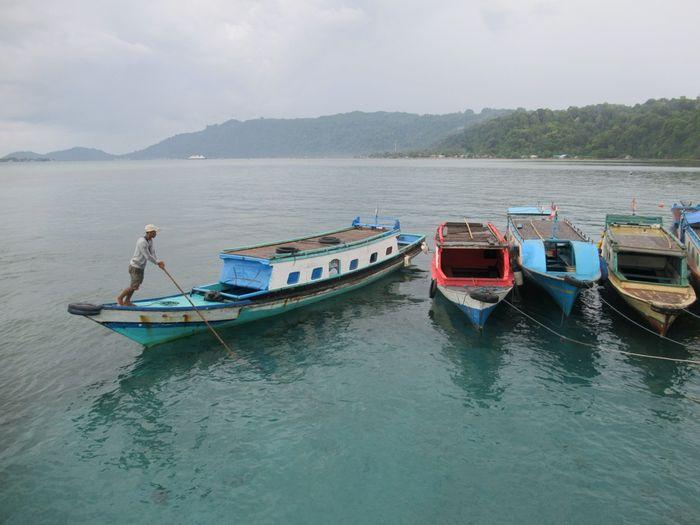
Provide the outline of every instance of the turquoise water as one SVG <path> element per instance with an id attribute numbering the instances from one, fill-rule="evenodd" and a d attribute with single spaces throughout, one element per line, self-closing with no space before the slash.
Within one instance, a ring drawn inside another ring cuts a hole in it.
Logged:
<path id="1" fill-rule="evenodd" d="M 232 359 L 206 334 L 145 351 L 130 341 L 65 311 L 68 301 L 111 301 L 128 282 L 127 265 L 140 229 L 149 221 L 163 227 L 155 246 L 175 277 L 187 287 L 217 279 L 220 249 L 344 226 L 357 214 L 375 211 L 401 217 L 403 230 L 431 235 L 438 221 L 466 216 L 504 223 L 506 205 L 556 201 L 561 211 L 594 237 L 600 233 L 606 212 L 626 210 L 635 195 L 641 212 L 667 214 L 671 201 L 700 194 L 700 170 L 620 165 L 479 161 L 262 160 L 246 161 L 0 164 L 0 298 L 0 521 L 8 523 L 226 523 L 696 523 L 700 512 L 700 367 L 631 357 L 565 343 L 503 305 L 493 314 L 481 336 L 449 302 L 428 299 L 429 257 L 417 257 L 415 266 L 354 293 L 267 321 L 222 332 L 240 358 Z M 690 350 L 663 342 L 633 326 L 603 305 L 598 290 L 587 291 L 563 325 L 558 307 L 538 289 L 525 288 L 521 308 L 571 337 L 599 342 L 601 347 L 700 360 L 700 321 L 683 316 L 669 335 L 695 348 Z M 138 298 L 174 293 L 165 277 L 150 267 Z M 609 292 L 602 297 L 620 306 Z"/>

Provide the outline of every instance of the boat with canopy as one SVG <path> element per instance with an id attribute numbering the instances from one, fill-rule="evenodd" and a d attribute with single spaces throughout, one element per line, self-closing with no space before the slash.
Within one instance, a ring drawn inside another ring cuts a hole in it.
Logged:
<path id="1" fill-rule="evenodd" d="M 608 269 L 608 282 L 624 301 L 641 315 L 656 332 L 663 336 L 681 312 L 695 302 L 696 296 L 688 281 L 688 271 L 686 259 L 686 250 L 679 240 L 663 228 L 661 217 L 654 216 L 621 215 L 609 214 L 606 218 L 606 224 L 601 247 L 601 257 Z"/>
<path id="2" fill-rule="evenodd" d="M 555 301 L 566 315 L 570 314 L 577 297 L 582 289 L 591 287 L 600 279 L 601 275 L 598 251 L 594 243 L 579 229 L 566 219 L 559 219 L 556 207 L 546 210 L 538 206 L 508 208 L 506 237 L 517 258 L 517 262 L 526 278 L 544 289 Z"/>
<path id="3" fill-rule="evenodd" d="M 513 288 L 514 278 L 510 263 L 508 245 L 504 237 L 492 223 L 468 222 L 465 218 L 464 222 L 445 222 L 438 226 L 435 238 L 435 252 L 431 266 L 432 279 L 429 296 L 434 297 L 437 291 L 463 311 L 476 328 L 482 329 L 491 313 Z"/>
<path id="4" fill-rule="evenodd" d="M 145 346 L 151 346 L 194 334 L 208 329 L 200 313 L 212 327 L 229 327 L 273 316 L 362 287 L 410 264 L 412 258 L 422 251 L 425 236 L 417 234 L 402 233 L 399 220 L 374 216 L 367 221 L 357 217 L 349 227 L 289 240 L 225 250 L 218 255 L 223 263 L 218 281 L 192 288 L 188 293 L 135 301 L 134 306 L 121 306 L 115 303 L 96 305 L 82 303 L 69 305 L 69 312 L 86 317 Z"/>

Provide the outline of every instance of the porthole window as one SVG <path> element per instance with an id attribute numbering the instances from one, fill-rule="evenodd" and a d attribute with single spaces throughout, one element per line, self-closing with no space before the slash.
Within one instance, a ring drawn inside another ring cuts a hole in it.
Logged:
<path id="1" fill-rule="evenodd" d="M 377 261 L 378 254 L 376 253 L 378 252 L 375 252 L 371 254 L 370 259 L 370 263 L 373 263 Z"/>
<path id="2" fill-rule="evenodd" d="M 354 270 L 357 269 L 358 265 L 358 259 L 353 259 L 350 263 L 349 268 L 350 270 Z"/>
<path id="3" fill-rule="evenodd" d="M 385 253 L 387 256 L 391 254 L 393 251 L 393 246 L 392 248 L 391 246 L 387 248 Z"/>
<path id="4" fill-rule="evenodd" d="M 341 267 L 339 259 L 334 259 L 330 261 L 329 266 L 329 276 L 339 275 L 341 270 Z"/>
<path id="5" fill-rule="evenodd" d="M 300 274 L 299 270 L 295 272 L 291 272 L 288 276 L 287 284 L 294 284 L 298 282 L 299 280 Z"/>
<path id="6" fill-rule="evenodd" d="M 312 280 L 316 280 L 322 277 L 323 268 L 321 267 L 317 267 L 312 270 L 311 278 Z"/>

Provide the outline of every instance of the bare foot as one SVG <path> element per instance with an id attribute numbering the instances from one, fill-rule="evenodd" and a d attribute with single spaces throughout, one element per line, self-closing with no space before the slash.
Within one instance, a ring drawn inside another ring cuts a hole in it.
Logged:
<path id="1" fill-rule="evenodd" d="M 136 306 L 135 303 L 134 303 L 130 301 L 123 303 L 123 306 Z"/>
<path id="2" fill-rule="evenodd" d="M 124 303 L 121 297 L 121 296 L 116 299 L 117 304 L 121 306 L 124 306 Z"/>

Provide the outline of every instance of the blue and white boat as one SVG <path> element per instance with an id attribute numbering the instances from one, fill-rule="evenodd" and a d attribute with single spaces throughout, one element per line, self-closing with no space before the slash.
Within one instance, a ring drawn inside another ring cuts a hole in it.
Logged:
<path id="1" fill-rule="evenodd" d="M 506 237 L 510 246 L 515 252 L 517 262 L 522 269 L 525 278 L 544 288 L 560 307 L 566 315 L 570 314 L 577 297 L 581 289 L 590 287 L 601 278 L 600 262 L 597 247 L 589 238 L 569 221 L 559 219 L 556 209 L 546 210 L 540 207 L 529 206 L 508 208 L 507 232 Z"/>
<path id="2" fill-rule="evenodd" d="M 366 285 L 410 264 L 412 258 L 424 248 L 424 235 L 401 233 L 399 220 L 374 216 L 369 222 L 357 217 L 350 227 L 290 240 L 226 250 L 220 253 L 223 264 L 218 282 L 194 287 L 186 296 L 181 294 L 136 301 L 133 306 L 121 306 L 115 303 L 96 305 L 81 303 L 69 305 L 68 312 L 86 317 L 147 347 L 195 334 L 208 329 L 196 310 L 214 327 L 230 327 L 280 314 Z"/>

